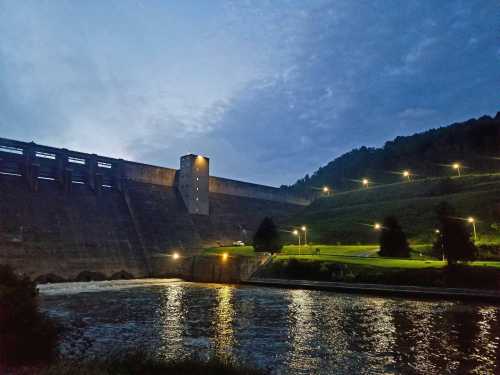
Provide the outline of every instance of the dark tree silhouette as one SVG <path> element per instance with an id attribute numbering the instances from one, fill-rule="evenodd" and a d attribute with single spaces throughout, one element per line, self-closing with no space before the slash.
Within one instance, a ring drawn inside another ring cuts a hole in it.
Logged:
<path id="1" fill-rule="evenodd" d="M 28 279 L 15 274 L 9 266 L 0 265 L 0 373 L 3 366 L 16 365 L 24 365 L 50 361 L 56 355 L 57 332 L 53 323 L 38 310 L 36 285 Z"/>
<path id="2" fill-rule="evenodd" d="M 280 252 L 283 246 L 278 229 L 270 217 L 265 217 L 261 223 L 253 238 L 253 247 L 256 252 L 272 252 L 270 253 Z"/>
<path id="3" fill-rule="evenodd" d="M 398 222 L 394 216 L 389 216 L 384 219 L 380 237 L 380 248 L 379 255 L 386 257 L 410 257 L 410 250 L 406 236 Z"/>
<path id="4" fill-rule="evenodd" d="M 470 231 L 463 219 L 456 217 L 455 211 L 452 206 L 445 202 L 441 202 L 436 208 L 436 212 L 440 225 L 439 234 L 433 245 L 433 252 L 436 254 L 443 254 L 447 260 L 449 265 L 453 265 L 461 261 L 471 261 L 475 259 L 477 255 L 477 249 L 471 239 Z"/>

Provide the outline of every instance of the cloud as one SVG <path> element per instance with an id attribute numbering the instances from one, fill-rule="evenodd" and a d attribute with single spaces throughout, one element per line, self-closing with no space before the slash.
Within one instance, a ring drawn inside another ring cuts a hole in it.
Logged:
<path id="1" fill-rule="evenodd" d="M 183 153 L 198 152 L 211 156 L 213 174 L 277 185 L 292 182 L 353 147 L 382 144 L 392 137 L 446 124 L 497 110 L 498 102 L 494 84 L 499 58 L 496 36 L 495 1 L 456 1 L 433 3 L 388 1 L 356 2 L 340 0 L 283 1 L 137 2 L 132 0 L 99 2 L 32 1 L 12 2 L 0 0 L 0 136 L 10 137 L 174 167 Z"/>

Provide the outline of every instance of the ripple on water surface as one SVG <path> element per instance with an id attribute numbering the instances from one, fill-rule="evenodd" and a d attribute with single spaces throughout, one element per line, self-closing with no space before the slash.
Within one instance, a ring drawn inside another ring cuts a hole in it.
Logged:
<path id="1" fill-rule="evenodd" d="M 53 316 L 60 319 L 66 327 L 61 345 L 62 352 L 68 357 L 85 357 L 128 349 L 149 351 L 165 359 L 195 356 L 206 358 L 216 355 L 228 357 L 262 367 L 271 368 L 276 373 L 290 374 L 373 373 L 437 374 L 450 373 L 499 373 L 500 308 L 496 306 L 445 301 L 424 301 L 342 294 L 330 292 L 209 284 L 188 283 L 180 280 L 149 279 L 44 285 L 40 287 L 43 309 Z"/>

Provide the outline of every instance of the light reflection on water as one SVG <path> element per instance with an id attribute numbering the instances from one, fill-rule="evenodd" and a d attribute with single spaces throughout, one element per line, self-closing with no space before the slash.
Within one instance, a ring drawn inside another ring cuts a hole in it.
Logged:
<path id="1" fill-rule="evenodd" d="M 186 357 L 194 355 L 205 358 L 217 355 L 272 369 L 278 374 L 367 374 L 378 373 L 433 374 L 460 373 L 491 374 L 500 373 L 500 307 L 444 301 L 422 301 L 341 294 L 328 292 L 188 283 L 177 280 L 134 280 L 99 283 L 59 284 L 41 287 L 42 307 L 52 315 L 61 319 L 68 328 L 64 334 L 61 349 L 67 356 L 86 357 L 123 349 L 147 350 L 165 359 Z"/>

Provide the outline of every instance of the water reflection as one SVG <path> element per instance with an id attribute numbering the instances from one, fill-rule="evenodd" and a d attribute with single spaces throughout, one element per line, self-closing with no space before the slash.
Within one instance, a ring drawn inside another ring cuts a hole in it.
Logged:
<path id="1" fill-rule="evenodd" d="M 65 354 L 104 355 L 109 349 L 134 348 L 150 351 L 164 358 L 228 356 L 239 361 L 270 368 L 277 374 L 447 374 L 454 373 L 491 374 L 500 373 L 500 307 L 455 302 L 423 301 L 351 295 L 314 291 L 199 284 L 179 282 L 147 283 L 140 288 L 135 280 L 127 290 L 127 282 L 120 282 L 114 291 L 112 282 L 104 290 L 98 285 L 80 286 L 77 292 L 68 284 L 69 293 L 64 292 L 65 284 L 50 288 L 46 295 L 42 287 L 42 306 L 54 316 L 67 322 L 69 329 L 65 331 L 61 348 Z"/>
<path id="2" fill-rule="evenodd" d="M 161 343 L 158 349 L 158 356 L 168 359 L 178 358 L 186 355 L 183 351 L 183 328 L 185 316 L 183 309 L 183 302 L 184 288 L 180 285 L 170 285 L 163 290 L 157 312 L 160 325 L 159 330 L 159 335 Z"/>
<path id="3" fill-rule="evenodd" d="M 298 373 L 308 374 L 311 369 L 318 368 L 319 362 L 319 358 L 310 354 L 318 349 L 318 342 L 314 339 L 318 336 L 316 321 L 313 310 L 313 301 L 311 297 L 311 292 L 306 290 L 290 290 L 289 323 L 290 354 L 289 358 L 290 368 Z"/>
<path id="4" fill-rule="evenodd" d="M 215 340 L 214 338 L 215 354 L 219 357 L 230 357 L 234 346 L 234 334 L 233 330 L 234 310 L 232 302 L 233 287 L 229 286 L 224 286 L 217 289 L 217 305 L 215 319 Z"/>

